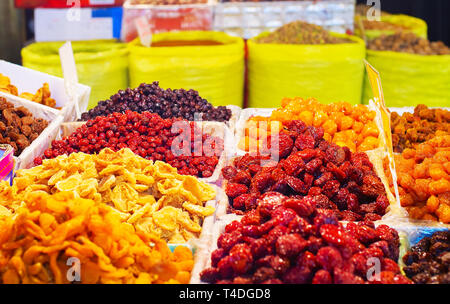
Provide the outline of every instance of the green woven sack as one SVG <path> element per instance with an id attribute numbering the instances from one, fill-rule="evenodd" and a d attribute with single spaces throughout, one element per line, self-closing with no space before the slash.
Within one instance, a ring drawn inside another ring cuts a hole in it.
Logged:
<path id="1" fill-rule="evenodd" d="M 130 57 L 130 82 L 132 87 L 136 87 L 145 82 L 159 81 L 162 88 L 183 89 L 194 89 L 204 98 L 216 106 L 236 105 L 243 106 L 244 64 L 244 43 L 241 38 L 233 37 L 221 32 L 203 31 L 188 31 L 184 32 L 172 32 L 156 34 L 152 37 L 152 42 L 181 40 L 188 41 L 214 41 L 222 43 L 222 45 L 190 46 L 145 47 L 140 44 L 139 38 L 129 43 Z"/>
<path id="2" fill-rule="evenodd" d="M 278 107 L 283 97 L 301 97 L 306 98 L 313 97 L 324 103 L 340 101 L 346 101 L 352 104 L 359 104 L 361 99 L 364 69 L 365 48 L 364 41 L 357 37 L 333 33 L 334 36 L 350 39 L 353 43 L 314 45 L 272 44 L 255 43 L 255 39 L 270 33 L 266 32 L 248 41 L 248 70 L 249 92 L 249 107 L 256 107 L 263 108 Z"/>
<path id="3" fill-rule="evenodd" d="M 386 105 L 389 107 L 395 107 L 414 106 L 418 104 L 425 104 L 432 107 L 448 107 L 450 104 L 450 55 L 439 55 L 427 56 L 405 53 L 386 51 L 379 51 L 367 50 L 367 60 L 380 73 Z M 367 104 L 373 95 L 367 76 L 364 85 L 364 90 L 362 103 Z"/>
<path id="4" fill-rule="evenodd" d="M 128 79 L 128 51 L 125 44 L 117 42 L 113 40 L 97 40 L 93 41 L 76 41 L 72 43 L 79 81 L 81 83 L 91 87 L 91 94 L 88 109 L 92 108 L 97 105 L 98 101 L 107 99 L 121 89 L 125 89 L 129 86 Z M 63 42 L 41 42 L 34 43 L 22 49 L 22 54 L 23 66 L 36 70 L 60 77 L 63 76 L 58 50 L 63 44 Z"/>

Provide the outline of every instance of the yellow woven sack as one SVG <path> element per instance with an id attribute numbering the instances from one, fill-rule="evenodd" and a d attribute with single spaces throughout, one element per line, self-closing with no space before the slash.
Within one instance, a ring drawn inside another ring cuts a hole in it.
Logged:
<path id="1" fill-rule="evenodd" d="M 350 39 L 352 43 L 315 45 L 271 44 L 256 43 L 255 39 L 270 33 L 266 32 L 248 41 L 248 70 L 249 92 L 249 107 L 269 108 L 278 106 L 282 97 L 301 97 L 306 98 L 313 97 L 324 103 L 340 101 L 346 101 L 352 104 L 360 104 L 364 71 L 363 60 L 365 56 L 365 48 L 364 41 L 357 37 L 347 35 L 332 33 L 333 36 Z"/>
<path id="2" fill-rule="evenodd" d="M 163 41 L 213 41 L 221 43 L 221 45 L 169 46 L 147 47 L 142 46 L 138 38 L 129 44 L 130 54 L 129 58 L 130 68 L 130 79 L 131 87 L 138 87 L 142 82 L 149 83 L 159 81 L 162 88 L 183 89 L 193 89 L 199 92 L 200 96 L 216 106 L 236 105 L 241 107 L 243 102 L 244 68 L 244 43 L 241 38 L 233 37 L 221 32 L 205 31 L 188 31 L 184 32 L 172 32 L 156 34 L 152 36 L 152 43 Z"/>
<path id="3" fill-rule="evenodd" d="M 380 73 L 386 105 L 389 107 L 395 107 L 414 106 L 418 104 L 425 104 L 431 107 L 448 107 L 450 104 L 450 55 L 433 55 L 429 56 L 388 51 L 381 51 L 367 50 L 367 60 Z M 373 96 L 369 81 L 366 76 L 364 87 L 363 98 L 362 103 L 366 104 Z"/>
<path id="4" fill-rule="evenodd" d="M 97 105 L 98 101 L 107 99 L 121 89 L 126 89 L 128 86 L 128 51 L 125 44 L 117 42 L 114 40 L 94 40 L 92 41 L 76 41 L 72 43 L 79 81 L 81 83 L 91 87 L 91 94 L 88 109 L 92 108 Z M 59 77 L 63 76 L 58 50 L 63 44 L 63 42 L 38 42 L 30 45 L 22 49 L 22 54 L 23 66 Z"/>
<path id="5" fill-rule="evenodd" d="M 421 19 L 414 17 L 400 14 L 398 15 L 392 15 L 382 16 L 380 21 L 402 26 L 406 28 L 401 31 L 412 32 L 418 36 L 423 38 L 427 38 L 427 25 L 425 21 Z M 390 35 L 396 32 L 392 30 L 367 30 L 366 28 L 365 33 L 367 40 L 371 40 L 376 38 L 382 35 Z M 362 35 L 360 29 L 358 25 L 358 16 L 355 16 L 355 34 L 361 37 Z"/>

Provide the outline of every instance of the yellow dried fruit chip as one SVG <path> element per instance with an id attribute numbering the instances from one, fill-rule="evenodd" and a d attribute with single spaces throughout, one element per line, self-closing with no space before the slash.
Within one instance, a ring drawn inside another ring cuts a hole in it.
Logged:
<path id="1" fill-rule="evenodd" d="M 129 211 L 132 206 L 130 206 L 135 204 L 135 203 L 138 199 L 138 192 L 129 185 L 129 184 L 122 182 L 115 186 L 112 192 L 111 199 L 115 206 L 120 211 L 124 212 Z"/>
<path id="2" fill-rule="evenodd" d="M 114 184 L 115 184 L 116 180 L 116 179 L 115 175 L 110 175 L 102 178 L 98 186 L 98 190 L 101 191 L 106 191 L 107 189 L 111 189 Z"/>

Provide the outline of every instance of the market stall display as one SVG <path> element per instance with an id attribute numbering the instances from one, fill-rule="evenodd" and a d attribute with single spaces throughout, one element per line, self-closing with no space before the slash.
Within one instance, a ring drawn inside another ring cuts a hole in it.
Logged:
<path id="1" fill-rule="evenodd" d="M 23 205 L 16 209 L 13 216 L 0 213 L 0 283 L 9 284 L 26 283 L 30 284 L 45 283 L 73 283 L 66 274 L 73 263 L 67 264 L 70 258 L 81 261 L 79 282 L 87 284 L 104 283 L 188 283 L 193 263 L 192 254 L 188 248 L 176 247 L 174 254 L 170 251 L 165 242 L 154 236 L 138 234 L 131 226 L 121 221 L 120 216 L 105 205 L 97 204 L 92 200 L 76 197 L 70 192 L 62 192 L 51 195 L 39 190 L 23 197 Z"/>
<path id="2" fill-rule="evenodd" d="M 427 24 L 418 18 L 381 12 L 381 19 L 375 21 L 377 5 L 355 7 L 356 0 L 285 1 L 207 0 L 131 0 L 125 1 L 81 0 L 81 8 L 74 10 L 61 1 L 45 0 L 43 6 L 35 10 L 35 40 L 54 37 L 73 42 L 75 66 L 68 51 L 59 59 L 62 42 L 32 43 L 22 49 L 24 66 L 61 76 L 63 68 L 65 79 L 0 61 L 0 284 L 24 283 L 173 284 L 450 284 L 450 108 L 450 48 L 441 42 L 427 41 Z M 85 41 L 99 34 L 124 39 Z M 80 13 L 79 26 L 64 29 Z M 20 5 L 31 5 L 31 0 L 15 0 Z M 364 82 L 364 65 L 370 82 Z M 81 268 L 72 272 L 74 263 Z"/>
<path id="3" fill-rule="evenodd" d="M 128 71 L 128 52 L 126 45 L 112 40 L 95 40 L 91 41 L 74 41 L 72 43 L 79 81 L 81 83 L 91 87 L 91 93 L 88 108 L 94 107 L 99 100 L 104 100 L 122 88 L 126 88 L 129 84 Z M 32 69 L 60 77 L 63 75 L 58 51 L 64 42 L 40 42 L 31 44 L 22 49 L 22 54 L 23 66 Z"/>
<path id="4" fill-rule="evenodd" d="M 364 42 L 357 37 L 333 33 L 325 33 L 323 29 L 318 30 L 302 22 L 298 21 L 284 26 L 277 31 L 288 37 L 282 40 L 299 42 L 303 40 L 307 43 L 313 39 L 315 44 L 293 44 L 259 43 L 276 34 L 267 32 L 248 40 L 248 65 L 249 107 L 274 107 L 282 98 L 301 96 L 306 98 L 315 97 L 325 103 L 329 103 L 338 100 L 344 100 L 352 104 L 360 104 L 361 92 L 361 86 L 363 79 L 365 51 Z M 328 44 L 320 38 L 324 36 L 333 37 L 341 43 Z"/>
<path id="5" fill-rule="evenodd" d="M 407 33 L 402 33 L 391 36 L 382 36 L 368 43 L 367 57 L 367 61 L 378 70 L 381 76 L 386 105 L 390 107 L 399 107 L 416 105 L 410 101 L 416 100 L 421 103 L 434 107 L 443 107 L 448 105 L 450 100 L 450 81 L 450 56 L 448 47 L 438 42 L 430 42 Z M 374 97 L 369 83 L 366 77 L 364 85 L 362 103 L 367 104 L 369 100 Z"/>
<path id="6" fill-rule="evenodd" d="M 403 261 L 406 265 L 403 269 L 406 275 L 417 284 L 450 284 L 450 231 L 439 231 L 441 232 L 436 232 L 430 237 L 426 237 L 419 241 L 419 243 L 413 246 L 403 257 Z"/>
<path id="7" fill-rule="evenodd" d="M 292 120 L 301 120 L 309 126 L 319 127 L 323 128 L 324 134 L 324 139 L 339 145 L 348 147 L 353 152 L 370 150 L 379 147 L 379 128 L 375 121 L 376 113 L 365 106 L 361 105 L 351 105 L 345 102 L 333 103 L 326 105 L 321 103 L 313 98 L 306 99 L 300 98 L 283 98 L 281 101 L 281 107 L 273 110 L 268 117 L 258 116 L 258 110 L 244 110 L 241 117 L 241 122 L 246 119 L 242 130 L 238 130 L 242 134 L 237 134 L 239 141 L 238 148 L 244 151 L 252 151 L 256 148 L 261 149 L 261 146 L 264 142 L 264 137 L 272 134 L 271 126 L 276 126 L 275 122 L 286 123 Z M 253 115 L 247 119 L 246 114 L 249 113 Z M 267 131 L 263 129 L 267 127 Z"/>
<path id="8" fill-rule="evenodd" d="M 158 80 L 162 88 L 194 88 L 204 98 L 216 106 L 234 105 L 243 106 L 244 82 L 244 43 L 242 39 L 237 37 L 232 37 L 224 33 L 204 31 L 186 31 L 184 32 L 173 32 L 156 34 L 152 36 L 152 43 L 171 41 L 214 41 L 220 45 L 206 45 L 154 47 L 144 47 L 138 39 L 129 44 L 130 54 L 130 82 L 132 87 L 136 87 L 143 82 L 154 81 Z"/>
<path id="9" fill-rule="evenodd" d="M 140 113 L 146 111 L 155 113 L 164 118 L 181 118 L 192 121 L 195 119 L 199 120 L 210 121 L 228 122 L 231 119 L 232 111 L 223 106 L 215 107 L 211 105 L 208 101 L 199 96 L 198 91 L 181 89 L 163 89 L 159 86 L 159 82 L 156 81 L 150 84 L 142 84 L 138 87 L 134 89 L 121 90 L 109 99 L 104 101 L 99 101 L 98 105 L 89 111 L 82 114 L 80 120 L 85 121 L 92 119 L 98 116 L 106 116 L 115 112 L 123 113 L 128 110 L 134 111 Z M 202 117 L 194 117 L 197 115 Z"/>
<path id="10" fill-rule="evenodd" d="M 203 282 L 231 284 L 257 283 L 278 284 L 282 283 L 299 284 L 361 284 L 366 283 L 407 284 L 412 282 L 402 275 L 398 264 L 400 240 L 397 231 L 385 225 L 376 226 L 372 222 L 340 224 L 332 211 L 321 209 L 314 210 L 304 207 L 292 208 L 292 199 L 284 197 L 274 200 L 271 194 L 267 194 L 254 211 L 247 214 L 239 221 L 234 221 L 227 225 L 224 232 L 217 239 L 217 249 L 211 253 L 210 266 L 199 274 Z M 367 276 L 371 258 L 377 258 L 381 266 L 378 280 Z"/>

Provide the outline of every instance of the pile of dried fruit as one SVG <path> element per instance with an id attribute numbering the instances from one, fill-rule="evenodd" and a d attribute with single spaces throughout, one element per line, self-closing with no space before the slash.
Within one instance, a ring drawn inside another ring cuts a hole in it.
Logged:
<path id="1" fill-rule="evenodd" d="M 131 4 L 137 5 L 142 4 L 161 5 L 180 5 L 193 4 L 206 3 L 209 1 L 207 0 L 131 0 L 130 3 Z"/>
<path id="2" fill-rule="evenodd" d="M 104 148 L 109 148 L 116 151 L 123 148 L 129 148 L 135 153 L 147 159 L 164 161 L 177 168 L 180 174 L 191 175 L 202 177 L 210 177 L 213 173 L 223 150 L 223 139 L 203 133 L 194 122 L 183 121 L 179 118 L 169 119 L 163 119 L 156 114 L 148 112 L 141 113 L 126 111 L 126 114 L 114 113 L 106 117 L 98 117 L 89 121 L 69 136 L 52 143 L 52 147 L 45 151 L 43 158 L 51 158 L 61 155 L 80 151 L 88 154 L 97 153 Z M 42 158 L 36 158 L 35 164 L 41 164 Z"/>
<path id="3" fill-rule="evenodd" d="M 19 96 L 17 87 L 11 84 L 9 77 L 5 76 L 0 73 L 0 91 L 1 91 L 35 102 L 42 104 L 47 106 L 56 108 L 56 102 L 52 97 L 51 99 L 51 94 L 48 83 L 44 83 L 42 88 L 40 88 L 35 94 L 23 92 Z"/>
<path id="4" fill-rule="evenodd" d="M 372 222 L 357 223 L 348 223 L 345 228 L 331 210 L 317 209 L 308 201 L 295 198 L 287 198 L 278 193 L 271 192 L 264 195 L 255 210 L 248 213 L 239 221 L 235 221 L 227 225 L 224 232 L 217 240 L 218 249 L 211 254 L 211 267 L 203 270 L 200 276 L 203 281 L 211 283 L 267 283 L 271 284 L 280 283 L 303 284 L 307 283 L 320 284 L 357 284 L 369 282 L 374 283 L 411 283 L 408 279 L 401 275 L 397 262 L 399 253 L 399 237 L 396 231 L 385 225 L 380 225 L 375 229 Z M 370 267 L 376 264 L 375 259 L 381 267 L 378 277 L 371 277 Z"/>
<path id="5" fill-rule="evenodd" d="M 40 118 L 34 118 L 32 114 L 23 106 L 15 108 L 14 105 L 6 101 L 6 99 L 0 97 L 0 144 L 10 144 L 14 149 L 14 155 L 19 156 L 25 148 L 29 146 L 48 125 L 48 122 Z"/>
<path id="6" fill-rule="evenodd" d="M 323 139 L 323 129 L 308 126 L 303 122 L 298 120 L 285 123 L 287 129 L 279 135 L 279 163 L 270 162 L 264 165 L 263 162 L 267 161 L 270 156 L 251 156 L 247 154 L 234 160 L 233 165 L 223 168 L 222 173 L 227 182 L 226 187 L 226 193 L 230 200 L 230 204 L 237 214 L 257 208 L 257 200 L 261 194 L 270 191 L 276 191 L 302 200 L 310 203 L 316 208 L 331 209 L 340 220 L 349 220 L 356 221 L 364 219 L 371 220 L 378 220 L 384 215 L 389 204 L 383 183 L 377 175 L 366 153 L 362 152 L 353 153 L 346 147 L 340 147 Z"/>
<path id="7" fill-rule="evenodd" d="M 441 232 L 436 232 L 430 237 L 425 237 L 414 246 L 406 254 L 402 259 L 407 266 L 402 269 L 408 277 L 418 284 L 450 284 L 450 231 L 439 231 Z"/>
<path id="8" fill-rule="evenodd" d="M 353 42 L 351 40 L 340 38 L 333 36 L 326 30 L 320 26 L 301 21 L 295 21 L 282 26 L 266 36 L 260 37 L 255 40 L 258 43 L 292 44 L 310 44 L 314 45 L 319 44 L 328 44 L 351 43 Z"/>
<path id="9" fill-rule="evenodd" d="M 125 149 L 115 152 L 109 149 L 104 149 L 97 155 L 92 155 L 81 153 L 74 153 L 43 161 L 43 165 L 32 168 L 17 171 L 12 187 L 6 182 L 0 183 L 0 203 L 14 211 L 21 206 L 21 202 L 31 193 L 40 192 L 54 193 L 58 192 L 69 191 L 77 193 L 77 197 L 91 199 L 100 204 L 108 205 L 114 213 L 119 215 L 121 220 L 135 227 L 138 232 L 146 234 L 152 234 L 171 243 L 184 243 L 190 239 L 200 235 L 203 219 L 214 213 L 214 208 L 210 206 L 204 207 L 206 202 L 215 198 L 215 189 L 192 176 L 178 175 L 176 169 L 165 163 L 158 161 L 154 163 L 136 155 L 129 149 Z"/>
<path id="10" fill-rule="evenodd" d="M 391 35 L 383 35 L 372 40 L 368 42 L 368 49 L 378 51 L 389 51 L 409 53 L 421 55 L 450 55 L 450 48 L 445 45 L 442 41 L 435 42 L 431 42 L 425 38 L 421 38 L 410 32 L 402 32 Z"/>
<path id="11" fill-rule="evenodd" d="M 97 204 L 92 200 L 75 197 L 72 192 L 64 192 L 51 195 L 41 191 L 36 191 L 24 196 L 22 203 L 14 216 L 0 216 L 0 283 L 11 284 L 26 283 L 30 284 L 45 283 L 83 283 L 87 284 L 104 283 L 188 283 L 193 265 L 192 253 L 186 247 L 176 247 L 174 254 L 170 251 L 165 242 L 153 236 L 137 233 L 131 225 L 121 222 L 119 215 L 113 212 L 105 205 Z M 68 281 L 71 277 L 76 281 Z"/>
<path id="12" fill-rule="evenodd" d="M 361 151 L 365 151 L 377 148 L 379 145 L 379 130 L 374 121 L 376 113 L 369 110 L 365 105 L 357 105 L 353 106 L 348 103 L 342 102 L 325 105 L 312 98 L 311 99 L 293 98 L 284 98 L 281 102 L 281 108 L 274 110 L 269 118 L 254 116 L 246 123 L 245 130 L 245 135 L 239 143 L 239 148 L 246 151 L 251 151 L 261 147 L 261 141 L 267 136 L 271 135 L 271 122 L 278 121 L 284 123 L 291 120 L 301 120 L 309 126 L 320 127 L 324 128 L 324 138 L 329 141 L 335 143 L 340 146 L 347 146 L 352 152 Z M 269 130 L 263 130 L 267 124 Z"/>
<path id="13" fill-rule="evenodd" d="M 447 135 L 437 136 L 430 140 L 420 144 L 414 149 L 405 149 L 401 155 L 395 155 L 395 160 L 401 205 L 406 208 L 409 213 L 410 217 L 417 219 L 436 220 L 446 223 L 450 223 L 450 134 Z"/>
<path id="14" fill-rule="evenodd" d="M 401 116 L 394 112 L 391 113 L 391 127 L 394 152 L 402 153 L 405 148 L 414 148 L 418 144 L 430 139 L 438 135 L 450 134 L 450 111 L 443 109 L 430 109 L 424 105 L 419 105 L 415 107 L 413 114 L 409 113 L 405 113 Z"/>
<path id="15" fill-rule="evenodd" d="M 231 110 L 223 106 L 215 107 L 210 104 L 207 100 L 199 96 L 198 92 L 193 90 L 177 89 L 173 90 L 160 88 L 158 81 L 151 84 L 141 84 L 138 88 L 122 90 L 105 101 L 100 101 L 96 107 L 81 115 L 81 120 L 86 121 L 94 118 L 98 116 L 106 116 L 115 112 L 124 113 L 129 110 L 141 113 L 146 111 L 158 114 L 164 118 L 181 118 L 192 121 L 195 119 L 201 119 L 205 121 L 215 121 L 224 122 L 229 121 L 232 115 Z M 196 113 L 199 117 L 195 117 Z"/>

